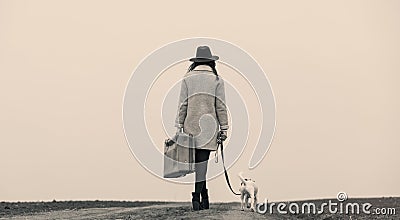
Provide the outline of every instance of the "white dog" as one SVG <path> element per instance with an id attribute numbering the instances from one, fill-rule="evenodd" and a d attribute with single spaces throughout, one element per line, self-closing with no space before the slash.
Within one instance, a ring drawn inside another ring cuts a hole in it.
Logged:
<path id="1" fill-rule="evenodd" d="M 251 211 L 256 211 L 255 208 L 257 204 L 257 198 L 258 188 L 254 181 L 250 179 L 246 178 L 243 178 L 242 173 L 241 171 L 238 175 L 241 181 L 241 186 L 239 190 L 241 194 L 241 210 L 244 210 L 245 204 L 248 209 L 249 207 Z M 250 205 L 248 202 L 249 198 L 250 200 Z"/>

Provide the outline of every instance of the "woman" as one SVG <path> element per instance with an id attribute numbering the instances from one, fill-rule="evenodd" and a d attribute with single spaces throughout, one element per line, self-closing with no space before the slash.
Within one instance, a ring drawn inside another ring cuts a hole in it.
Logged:
<path id="1" fill-rule="evenodd" d="M 216 65 L 215 61 L 220 58 L 217 56 L 212 56 L 209 46 L 201 46 L 197 48 L 196 57 L 189 59 L 193 63 L 189 66 L 188 71 L 183 80 L 182 80 L 178 112 L 176 120 L 176 126 L 179 130 L 183 128 L 184 132 L 192 134 L 195 138 L 196 149 L 195 150 L 195 169 L 196 171 L 194 192 L 192 192 L 192 205 L 194 210 L 209 209 L 208 190 L 206 186 L 206 181 L 207 165 L 210 153 L 217 150 L 217 138 L 219 130 L 223 138 L 226 138 L 228 123 L 227 111 L 225 103 L 225 92 L 223 79 L 219 76 L 215 67 Z"/>

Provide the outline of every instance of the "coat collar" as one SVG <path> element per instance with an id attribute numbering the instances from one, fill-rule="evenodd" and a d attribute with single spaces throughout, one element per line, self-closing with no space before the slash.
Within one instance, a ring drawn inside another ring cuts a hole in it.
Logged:
<path id="1" fill-rule="evenodd" d="M 200 65 L 196 67 L 195 68 L 193 71 L 204 71 L 213 72 L 212 68 L 210 66 L 206 65 Z"/>

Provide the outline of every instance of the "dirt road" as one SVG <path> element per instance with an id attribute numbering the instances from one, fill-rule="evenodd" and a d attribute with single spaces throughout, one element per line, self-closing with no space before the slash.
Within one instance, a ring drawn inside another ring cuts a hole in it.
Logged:
<path id="1" fill-rule="evenodd" d="M 265 219 L 265 216 L 249 211 L 245 212 L 239 210 L 239 204 L 216 204 L 208 210 L 204 210 L 197 212 L 192 212 L 189 203 L 182 203 L 180 204 L 150 205 L 146 207 L 130 207 L 94 208 L 74 210 L 63 210 L 47 212 L 43 212 L 29 215 L 11 217 L 11 219 L 17 220 L 18 219 L 31 219 L 35 220 L 52 219 L 69 219 L 73 220 L 90 219 L 259 219 L 257 218 Z"/>
<path id="2" fill-rule="evenodd" d="M 357 199 L 348 201 L 362 203 L 368 202 L 372 204 L 374 208 L 381 207 L 394 208 L 396 213 L 390 215 L 364 214 L 331 214 L 326 210 L 320 214 L 280 214 L 276 211 L 272 214 L 263 214 L 247 211 L 240 211 L 240 203 L 212 203 L 210 209 L 195 212 L 191 211 L 191 203 L 167 202 L 119 202 L 101 201 L 93 202 L 89 201 L 83 202 L 70 201 L 72 202 L 24 203 L 0 203 L 0 209 L 7 208 L 8 212 L 0 212 L 0 219 L 99 219 L 196 219 L 352 219 L 400 219 L 400 198 L 389 198 Z M 296 203 L 314 202 L 317 206 L 329 200 L 312 200 L 310 201 L 301 201 Z M 46 207 L 53 211 L 42 211 L 43 207 Z"/>

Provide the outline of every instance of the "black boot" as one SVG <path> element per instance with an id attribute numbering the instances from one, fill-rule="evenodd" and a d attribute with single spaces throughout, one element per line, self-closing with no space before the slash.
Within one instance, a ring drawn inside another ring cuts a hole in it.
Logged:
<path id="1" fill-rule="evenodd" d="M 209 209 L 209 203 L 208 190 L 204 188 L 203 189 L 201 193 L 201 206 L 205 209 Z"/>
<path id="2" fill-rule="evenodd" d="M 194 211 L 197 211 L 202 209 L 200 202 L 200 193 L 192 192 L 192 206 Z"/>

